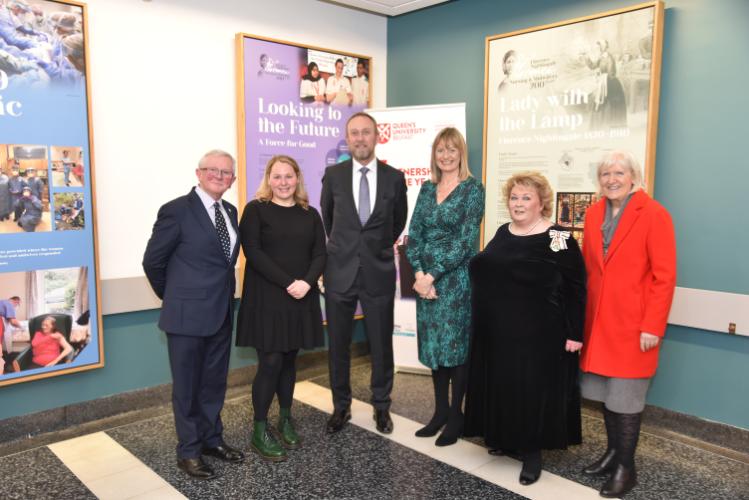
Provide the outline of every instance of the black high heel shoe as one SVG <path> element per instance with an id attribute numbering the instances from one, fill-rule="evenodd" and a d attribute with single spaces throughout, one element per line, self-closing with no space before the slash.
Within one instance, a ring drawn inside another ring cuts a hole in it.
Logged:
<path id="1" fill-rule="evenodd" d="M 523 463 L 519 479 L 520 484 L 525 485 L 529 485 L 535 483 L 539 478 L 541 473 L 542 467 L 541 452 L 539 451 L 528 452 L 523 454 Z"/>

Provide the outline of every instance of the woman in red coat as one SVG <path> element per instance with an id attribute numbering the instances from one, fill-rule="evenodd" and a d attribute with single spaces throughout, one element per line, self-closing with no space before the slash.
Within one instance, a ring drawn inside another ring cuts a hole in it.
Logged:
<path id="1" fill-rule="evenodd" d="M 673 224 L 667 211 L 642 190 L 642 176 L 637 161 L 628 153 L 614 152 L 607 155 L 598 167 L 597 177 L 601 199 L 586 212 L 583 254 L 587 272 L 588 294 L 584 343 L 581 358 L 581 386 L 583 398 L 602 402 L 608 442 L 607 450 L 600 459 L 583 470 L 588 475 L 610 475 L 599 493 L 605 497 L 619 497 L 637 485 L 634 458 L 640 427 L 640 419 L 650 381 L 656 371 L 660 341 L 664 334 L 676 282 L 676 254 Z"/>

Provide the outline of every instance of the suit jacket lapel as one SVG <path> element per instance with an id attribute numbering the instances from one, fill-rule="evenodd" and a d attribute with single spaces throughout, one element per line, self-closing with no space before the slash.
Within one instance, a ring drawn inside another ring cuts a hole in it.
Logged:
<path id="1" fill-rule="evenodd" d="M 345 173 L 343 181 L 344 183 L 344 192 L 346 193 L 346 197 L 350 202 L 350 206 L 353 212 L 355 219 L 360 222 L 359 216 L 355 200 L 353 190 L 353 179 L 354 165 L 352 160 L 348 160 L 348 168 L 345 169 L 344 173 Z"/>
<path id="2" fill-rule="evenodd" d="M 385 164 L 377 160 L 376 169 L 377 167 L 377 184 L 375 204 L 369 219 L 368 222 L 374 217 L 377 212 L 382 206 L 382 200 L 384 195 L 385 187 L 385 181 L 386 171 Z"/>
<path id="3" fill-rule="evenodd" d="M 610 245 L 604 262 L 608 262 L 631 230 L 641 213 L 641 211 L 647 201 L 647 198 L 642 191 L 637 191 L 629 201 L 622 214 L 614 235 L 613 239 Z"/>

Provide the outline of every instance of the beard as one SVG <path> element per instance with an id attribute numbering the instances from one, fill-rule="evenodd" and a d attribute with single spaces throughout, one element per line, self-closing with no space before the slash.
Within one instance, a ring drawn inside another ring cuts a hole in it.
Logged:
<path id="1" fill-rule="evenodd" d="M 360 162 L 367 162 L 372 159 L 374 155 L 373 152 L 375 150 L 364 147 L 365 148 L 360 148 L 352 149 L 351 151 L 353 158 Z"/>

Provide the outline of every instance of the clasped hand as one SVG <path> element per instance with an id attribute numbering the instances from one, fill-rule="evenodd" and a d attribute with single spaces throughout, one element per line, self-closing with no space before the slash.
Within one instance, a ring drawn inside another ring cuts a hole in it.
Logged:
<path id="1" fill-rule="evenodd" d="M 433 300 L 438 298 L 435 287 L 433 286 L 434 278 L 430 274 L 419 271 L 415 275 L 416 280 L 413 286 L 414 291 L 416 291 L 422 299 Z"/>
<path id="2" fill-rule="evenodd" d="M 565 347 L 565 351 L 572 353 L 580 351 L 584 343 L 568 339 L 566 341 Z"/>
<path id="3" fill-rule="evenodd" d="M 302 280 L 295 280 L 292 284 L 288 286 L 286 290 L 293 298 L 297 299 L 301 299 L 307 294 L 311 287 L 306 281 Z"/>

